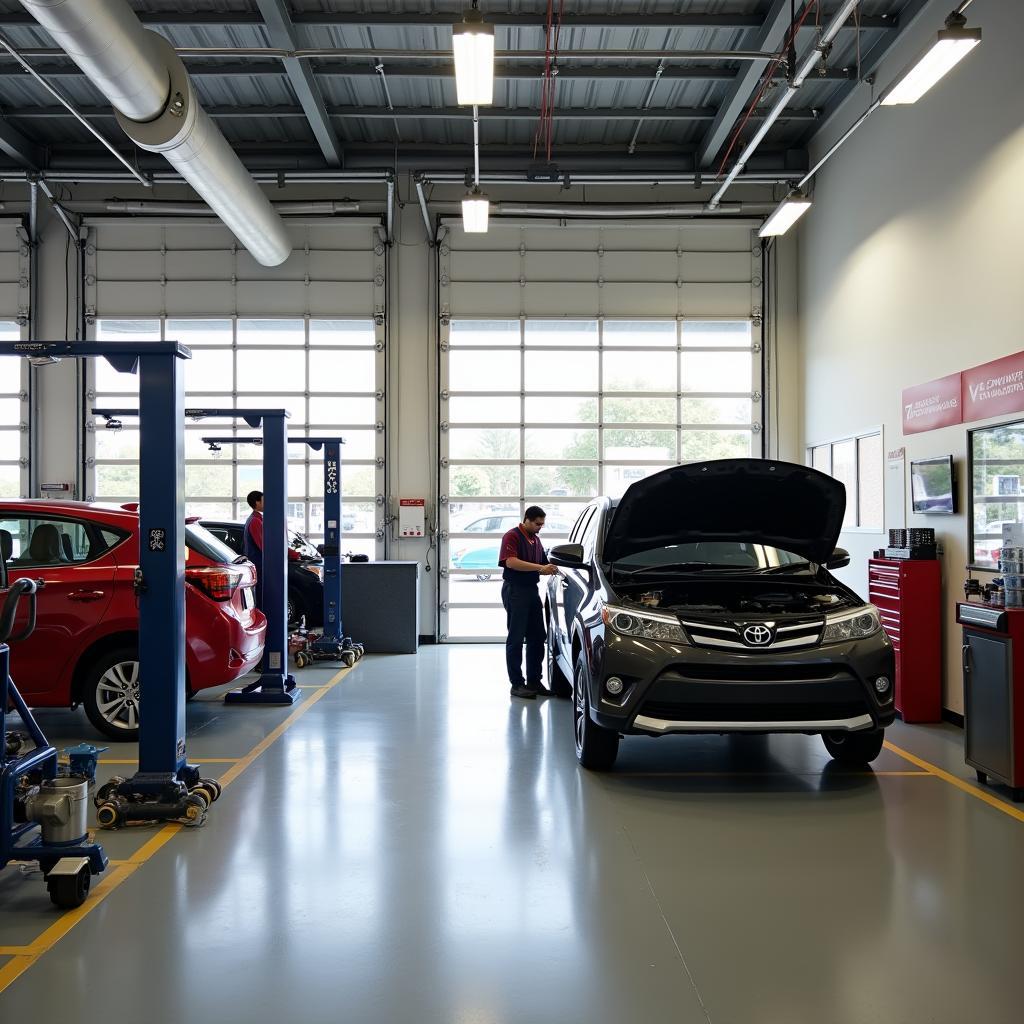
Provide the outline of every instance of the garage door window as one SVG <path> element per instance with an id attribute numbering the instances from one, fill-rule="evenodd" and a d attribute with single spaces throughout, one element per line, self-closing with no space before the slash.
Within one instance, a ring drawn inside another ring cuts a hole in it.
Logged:
<path id="1" fill-rule="evenodd" d="M 21 493 L 22 422 L 26 411 L 21 396 L 25 359 L 13 356 L 0 357 L 0 498 L 20 497 Z M 0 321 L 0 341 L 21 341 L 21 329 L 18 323 L 13 321 Z"/>
<path id="2" fill-rule="evenodd" d="M 376 338 L 373 319 L 289 318 L 207 318 L 99 319 L 94 332 L 98 340 L 176 339 L 192 349 L 192 359 L 185 363 L 186 407 L 286 408 L 290 413 L 289 430 L 321 434 L 339 434 L 345 438 L 342 490 L 346 508 L 344 550 L 375 556 L 378 420 L 379 413 Z M 200 438 L 213 434 L 260 435 L 240 421 L 210 420 L 185 423 L 187 512 L 222 521 L 246 517 L 245 494 L 262 486 L 261 452 L 255 445 L 223 446 L 220 453 L 211 452 Z M 99 501 L 130 501 L 138 496 L 138 422 L 127 421 L 119 431 L 106 430 L 101 419 L 95 425 L 94 495 Z M 290 528 L 321 540 L 324 532 L 322 457 L 303 445 L 289 445 L 288 514 Z M 95 388 L 96 406 L 112 405 L 138 395 L 134 378 L 113 372 L 103 361 L 97 361 Z"/>

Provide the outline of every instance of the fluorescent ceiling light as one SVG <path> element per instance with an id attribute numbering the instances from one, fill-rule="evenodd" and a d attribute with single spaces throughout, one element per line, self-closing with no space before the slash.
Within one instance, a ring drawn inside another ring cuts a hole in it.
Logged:
<path id="1" fill-rule="evenodd" d="M 473 187 L 462 200 L 462 210 L 463 230 L 468 233 L 486 233 L 488 229 L 489 207 L 489 198 L 476 187 Z"/>
<path id="2" fill-rule="evenodd" d="M 759 229 L 759 237 L 779 236 L 785 234 L 800 217 L 811 207 L 813 201 L 797 192 L 784 199 Z"/>
<path id="3" fill-rule="evenodd" d="M 463 22 L 453 26 L 453 47 L 456 78 L 457 102 L 461 105 L 490 105 L 493 101 L 494 57 L 494 27 L 484 23 L 474 0 L 474 6 L 466 11 Z"/>
<path id="4" fill-rule="evenodd" d="M 965 29 L 963 16 L 951 15 L 946 24 L 946 28 L 938 32 L 935 40 L 927 51 L 903 71 L 881 100 L 882 105 L 901 105 L 914 103 L 926 93 L 968 54 L 981 40 L 981 29 Z"/>

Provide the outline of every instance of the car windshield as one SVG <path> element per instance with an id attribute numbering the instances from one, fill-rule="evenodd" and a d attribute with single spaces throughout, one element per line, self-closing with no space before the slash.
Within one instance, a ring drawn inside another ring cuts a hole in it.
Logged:
<path id="1" fill-rule="evenodd" d="M 211 561 L 230 565 L 241 557 L 232 549 L 203 527 L 197 523 L 186 524 L 186 543 L 188 547 Z"/>
<path id="2" fill-rule="evenodd" d="M 790 567 L 798 569 L 807 565 L 806 560 L 795 554 L 766 545 L 727 541 L 685 543 L 651 549 L 635 553 L 615 562 L 614 569 L 626 572 L 639 572 L 678 569 L 697 571 L 727 569 L 742 571 L 784 572 Z"/>

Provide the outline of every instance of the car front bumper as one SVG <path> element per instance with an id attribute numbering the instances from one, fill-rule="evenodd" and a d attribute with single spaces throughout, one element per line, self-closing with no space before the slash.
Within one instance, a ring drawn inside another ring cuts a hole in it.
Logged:
<path id="1" fill-rule="evenodd" d="M 620 732 L 662 735 L 674 733 L 775 732 L 811 733 L 860 731 L 887 727 L 894 719 L 894 654 L 884 631 L 856 641 L 782 652 L 731 652 L 624 637 L 607 630 L 592 645 L 590 661 L 590 708 L 595 723 Z M 622 680 L 626 690 L 617 698 L 608 693 L 605 683 L 614 676 Z M 890 683 L 884 695 L 875 691 L 875 679 L 885 675 Z"/>

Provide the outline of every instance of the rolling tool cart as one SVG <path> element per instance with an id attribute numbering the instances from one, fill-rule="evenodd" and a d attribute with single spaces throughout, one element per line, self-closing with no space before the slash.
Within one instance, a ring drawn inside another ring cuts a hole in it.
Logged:
<path id="1" fill-rule="evenodd" d="M 38 861 L 45 878 L 52 903 L 62 908 L 80 907 L 89 893 L 92 876 L 101 873 L 109 863 L 101 846 L 89 841 L 87 826 L 88 779 L 58 774 L 58 752 L 45 738 L 9 674 L 9 645 L 25 639 L 35 630 L 37 582 L 20 578 L 11 587 L 0 611 L 0 734 L 5 739 L 0 754 L 0 869 L 13 861 Z M 28 734 L 29 749 L 24 753 L 21 738 L 7 732 L 7 713 L 12 705 Z M 21 598 L 28 598 L 28 622 L 15 636 L 11 636 Z M 7 588 L 6 566 L 0 562 L 0 588 Z"/>

